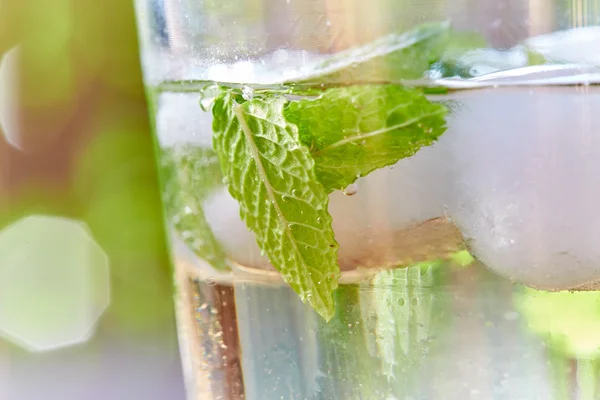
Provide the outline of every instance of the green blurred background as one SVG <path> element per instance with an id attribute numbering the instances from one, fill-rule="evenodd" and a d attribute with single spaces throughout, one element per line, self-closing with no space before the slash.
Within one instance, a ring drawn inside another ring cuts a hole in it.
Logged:
<path id="1" fill-rule="evenodd" d="M 0 130 L 0 229 L 24 215 L 41 213 L 76 218 L 87 223 L 94 237 L 110 258 L 111 304 L 100 320 L 96 336 L 123 343 L 135 343 L 160 354 L 171 369 L 177 383 L 179 365 L 173 311 L 171 274 L 166 250 L 155 165 L 139 61 L 133 2 L 129 0 L 9 0 L 0 2 L 0 54 L 18 45 L 20 54 L 17 84 L 19 95 L 15 98 L 20 126 L 21 149 L 12 148 Z M 0 377 L 2 373 L 2 358 L 7 359 L 10 372 L 21 359 L 33 364 L 40 358 L 27 358 L 22 350 L 0 340 Z M 68 354 L 97 351 L 103 345 L 95 338 L 81 350 L 66 350 Z M 64 376 L 64 383 L 72 382 L 73 377 Z M 111 398 L 138 398 L 118 395 Z"/>
<path id="2" fill-rule="evenodd" d="M 0 141 L 0 198 L 2 226 L 24 214 L 39 213 L 69 216 L 87 222 L 95 238 L 111 258 L 112 304 L 103 319 L 103 328 L 139 334 L 147 333 L 173 323 L 170 276 L 165 245 L 157 180 L 137 48 L 137 40 L 132 2 L 119 0 L 94 1 L 86 0 L 17 0 L 1 3 L 0 48 L 3 52 L 20 44 L 19 91 L 19 119 L 21 123 L 22 150 L 13 148 L 5 141 Z"/>

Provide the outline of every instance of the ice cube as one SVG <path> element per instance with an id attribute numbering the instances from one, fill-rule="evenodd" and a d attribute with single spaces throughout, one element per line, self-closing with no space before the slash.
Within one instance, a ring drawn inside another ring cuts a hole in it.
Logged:
<path id="1" fill-rule="evenodd" d="M 333 218 L 333 227 L 336 239 L 340 245 L 339 256 L 344 269 L 361 266 L 352 263 L 365 261 L 367 257 L 381 258 L 381 252 L 393 252 L 396 245 L 394 241 L 394 233 L 423 221 L 444 215 L 444 205 L 448 203 L 452 192 L 450 169 L 446 163 L 448 156 L 442 154 L 446 149 L 434 146 L 421 149 L 414 157 L 402 160 L 392 168 L 386 167 L 373 172 L 357 181 L 357 192 L 351 196 L 344 195 L 341 189 L 330 194 L 329 211 Z M 215 236 L 233 260 L 245 266 L 260 268 L 268 267 L 268 258 L 261 255 L 253 233 L 249 232 L 245 224 L 240 218 L 238 204 L 224 188 L 209 198 L 204 204 L 204 212 Z"/>
<path id="2" fill-rule="evenodd" d="M 591 26 L 571 29 L 552 33 L 531 38 L 526 41 L 526 46 L 535 51 L 543 55 L 547 61 L 559 63 L 579 63 L 600 66 L 600 53 L 598 50 L 598 43 L 600 43 L 600 26 Z"/>
<path id="3" fill-rule="evenodd" d="M 299 80 L 314 70 L 314 66 L 323 60 L 325 56 L 303 50 L 278 49 L 257 59 L 241 60 L 231 63 L 213 63 L 207 66 L 193 68 L 189 73 L 194 79 L 222 82 L 265 84 L 272 84 Z"/>
<path id="4" fill-rule="evenodd" d="M 168 147 L 180 144 L 188 143 L 197 145 L 201 147 L 212 148 L 212 117 L 211 113 L 202 110 L 199 103 L 200 97 L 199 93 L 161 93 L 158 99 L 158 110 L 156 116 L 156 132 L 159 142 L 162 147 Z"/>
<path id="5" fill-rule="evenodd" d="M 448 157 L 442 153 L 447 149 L 434 145 L 423 148 L 412 157 L 401 160 L 392 167 L 385 167 L 375 171 L 357 181 L 358 190 L 352 197 L 345 196 L 342 191 L 335 191 L 330 196 L 329 211 L 333 218 L 333 225 L 336 239 L 340 245 L 339 255 L 342 264 L 357 262 L 367 262 L 366 258 L 380 258 L 382 252 L 393 253 L 396 246 L 394 242 L 394 233 L 429 219 L 444 216 L 444 204 L 448 203 L 452 192 L 450 168 L 447 164 Z"/>
<path id="6" fill-rule="evenodd" d="M 488 267 L 502 275 L 539 288 L 558 289 L 568 288 L 600 278 L 600 216 L 598 209 L 600 196 L 600 88 L 593 86 L 564 86 L 560 87 L 533 87 L 485 89 L 459 92 L 453 97 L 461 103 L 458 113 L 449 120 L 449 131 L 441 137 L 439 145 L 452 150 L 456 198 L 449 204 L 449 211 L 467 240 L 474 255 Z"/>
<path id="7" fill-rule="evenodd" d="M 249 231 L 245 223 L 240 216 L 238 203 L 229 193 L 225 187 L 208 198 L 203 205 L 206 219 L 210 226 L 216 239 L 219 242 L 230 259 L 244 266 L 249 267 L 264 269 L 269 267 L 269 262 L 267 256 L 261 256 L 259 248 L 253 233 Z"/>

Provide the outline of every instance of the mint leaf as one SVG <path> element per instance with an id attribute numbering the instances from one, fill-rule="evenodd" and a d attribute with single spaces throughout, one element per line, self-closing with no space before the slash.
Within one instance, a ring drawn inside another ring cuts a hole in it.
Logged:
<path id="1" fill-rule="evenodd" d="M 194 254 L 203 259 L 217 269 L 228 269 L 225 255 L 220 245 L 214 236 L 212 230 L 205 217 L 201 203 L 223 183 L 218 159 L 214 150 L 187 145 L 180 148 L 163 149 L 161 156 L 161 174 L 163 178 L 163 195 L 166 214 L 173 227 L 175 232 Z"/>
<path id="2" fill-rule="evenodd" d="M 432 63 L 440 59 L 442 52 L 450 31 L 449 22 L 423 24 L 410 31 L 402 33 L 392 33 L 360 47 L 353 48 L 337 53 L 316 66 L 311 73 L 300 81 L 315 83 L 338 83 L 396 81 L 406 79 L 414 79 L 423 78 L 424 74 Z"/>
<path id="3" fill-rule="evenodd" d="M 328 192 L 346 187 L 360 177 L 382 167 L 395 164 L 398 160 L 414 155 L 421 147 L 431 145 L 445 130 L 445 116 L 448 110 L 443 105 L 430 103 L 419 90 L 393 85 L 361 85 L 327 90 L 320 97 L 292 102 L 285 108 L 285 118 L 290 122 L 297 125 L 302 143 L 309 147 L 316 164 L 316 173 L 319 181 Z"/>
<path id="4" fill-rule="evenodd" d="M 328 373 L 321 383 L 323 389 L 319 394 L 318 399 L 408 399 L 417 392 L 427 398 L 422 386 L 423 370 L 430 366 L 434 338 L 443 337 L 452 331 L 450 299 L 446 291 L 440 290 L 450 277 L 446 273 L 449 269 L 441 260 L 392 270 L 380 271 L 370 279 L 362 279 L 359 284 L 342 284 L 334 293 L 336 301 L 336 314 L 329 323 L 322 323 L 318 328 L 321 362 L 320 370 Z"/>
<path id="5" fill-rule="evenodd" d="M 337 262 L 337 245 L 331 225 L 332 220 L 327 210 L 328 197 L 324 189 L 317 181 L 314 170 L 314 162 L 308 150 L 300 143 L 296 127 L 287 123 L 283 117 L 284 97 L 279 95 L 267 96 L 244 102 L 242 97 L 230 91 L 225 91 L 213 103 L 213 145 L 220 160 L 221 168 L 228 183 L 230 194 L 240 203 L 240 213 L 250 230 L 254 232 L 259 246 L 266 253 L 274 267 L 280 271 L 284 279 L 299 295 L 303 302 L 308 300 L 315 310 L 328 321 L 334 313 L 334 305 L 331 293 L 336 287 L 340 272 Z"/>

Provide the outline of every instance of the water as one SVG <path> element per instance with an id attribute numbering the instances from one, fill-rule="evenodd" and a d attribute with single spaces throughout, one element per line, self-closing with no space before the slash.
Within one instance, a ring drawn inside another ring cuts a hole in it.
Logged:
<path id="1" fill-rule="evenodd" d="M 456 399 L 533 399 L 568 398 L 578 392 L 576 364 L 571 356 L 543 341 L 528 329 L 524 306 L 536 293 L 528 293 L 478 266 L 462 268 L 450 263 L 433 263 L 406 269 L 382 272 L 373 277 L 343 284 L 336 292 L 337 314 L 328 324 L 299 301 L 297 295 L 285 285 L 259 275 L 218 282 L 186 278 L 182 282 L 183 294 L 188 301 L 179 316 L 187 332 L 197 399 Z M 594 361 L 593 374 L 599 366 Z"/>
<path id="2" fill-rule="evenodd" d="M 191 399 L 597 399 L 600 349 L 600 296 L 595 292 L 555 292 L 562 289 L 593 288 L 600 277 L 600 217 L 596 209 L 600 201 L 600 74 L 596 67 L 562 66 L 525 67 L 469 80 L 438 80 L 449 91 L 429 98 L 449 105 L 448 129 L 433 146 L 423 148 L 414 156 L 363 177 L 345 190 L 331 193 L 329 209 L 340 250 L 341 286 L 335 293 L 336 315 L 326 324 L 281 281 L 240 218 L 238 205 L 220 181 L 211 183 L 212 175 L 195 176 L 192 154 L 204 153 L 201 165 L 211 164 L 211 115 L 199 107 L 198 83 L 167 83 L 153 90 L 156 132 L 163 156 L 187 160 L 175 175 L 163 174 L 178 186 L 164 186 L 178 286 L 178 319 Z M 217 246 L 221 253 L 203 259 L 197 256 Z M 244 97 L 253 97 L 250 84 L 243 88 Z M 223 257 L 231 271 L 219 270 Z"/>

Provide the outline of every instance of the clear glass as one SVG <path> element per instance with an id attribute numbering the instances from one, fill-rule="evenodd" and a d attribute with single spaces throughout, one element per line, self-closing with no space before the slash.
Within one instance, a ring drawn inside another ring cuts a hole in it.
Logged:
<path id="1" fill-rule="evenodd" d="M 157 145 L 166 218 L 177 288 L 178 328 L 189 399 L 383 399 L 600 399 L 600 292 L 595 291 L 600 274 L 600 1 L 592 0 L 136 0 L 143 69 Z M 423 146 L 413 155 L 359 177 L 357 181 L 328 195 L 341 273 L 333 317 L 326 322 L 288 286 L 259 247 L 256 236 L 240 215 L 240 205 L 229 192 L 213 147 L 213 117 L 206 93 L 215 82 L 240 91 L 240 102 L 251 102 L 256 92 L 268 97 L 284 91 L 289 103 L 349 88 L 367 92 L 374 87 L 422 92 L 428 102 L 446 107 L 446 129 L 432 145 Z M 459 39 L 445 43 L 432 59 L 425 41 L 410 35 L 425 24 L 452 29 Z M 324 81 L 323 65 L 333 66 L 332 72 Z"/>

